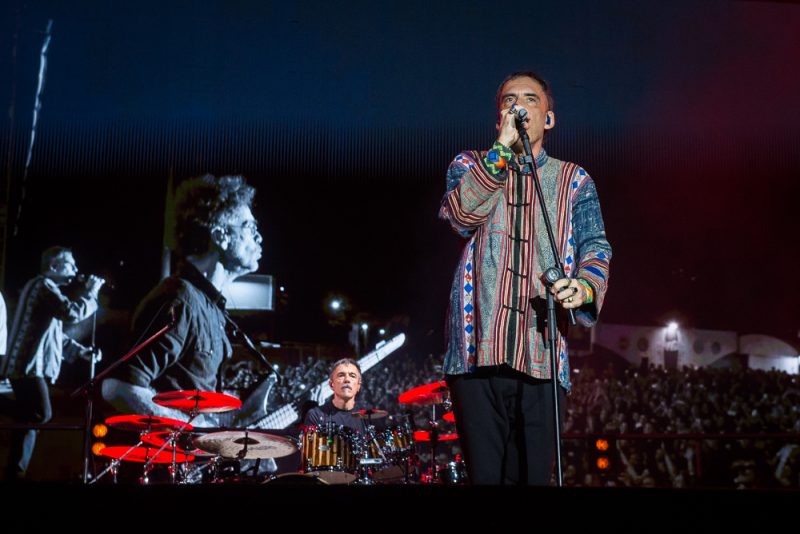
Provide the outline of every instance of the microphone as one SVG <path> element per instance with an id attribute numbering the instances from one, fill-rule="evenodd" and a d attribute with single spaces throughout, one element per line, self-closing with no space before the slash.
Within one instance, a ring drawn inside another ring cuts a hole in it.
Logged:
<path id="1" fill-rule="evenodd" d="M 510 110 L 511 114 L 515 115 L 515 121 L 517 128 L 524 128 L 524 121 L 528 118 L 528 114 L 527 110 L 523 107 L 518 107 L 515 105 L 513 105 Z"/>
<path id="2" fill-rule="evenodd" d="M 74 280 L 75 282 L 84 284 L 88 281 L 89 275 L 83 273 L 79 273 L 75 275 Z M 113 284 L 108 282 L 103 279 L 104 283 L 102 287 L 108 288 L 110 290 L 116 290 L 116 286 Z M 97 277 L 102 278 L 103 277 Z"/>

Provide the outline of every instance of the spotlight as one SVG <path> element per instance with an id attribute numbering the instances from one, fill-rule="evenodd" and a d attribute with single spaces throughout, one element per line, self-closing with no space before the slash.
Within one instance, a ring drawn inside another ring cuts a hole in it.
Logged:
<path id="1" fill-rule="evenodd" d="M 92 431 L 93 436 L 97 438 L 102 438 L 106 436 L 108 432 L 108 428 L 105 424 L 99 423 L 93 426 Z"/>
<path id="2" fill-rule="evenodd" d="M 103 442 L 96 442 L 92 445 L 91 449 L 92 453 L 96 456 L 100 456 L 101 452 L 106 446 Z"/>
<path id="3" fill-rule="evenodd" d="M 670 321 L 667 325 L 667 331 L 670 333 L 676 333 L 679 327 L 678 323 L 675 321 Z"/>

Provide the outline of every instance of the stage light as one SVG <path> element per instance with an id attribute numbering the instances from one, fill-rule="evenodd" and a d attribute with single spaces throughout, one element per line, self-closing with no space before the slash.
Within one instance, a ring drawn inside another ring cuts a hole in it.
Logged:
<path id="1" fill-rule="evenodd" d="M 102 438 L 106 436 L 108 432 L 108 428 L 105 424 L 99 423 L 93 426 L 92 431 L 93 436 L 97 438 Z"/>
<path id="2" fill-rule="evenodd" d="M 667 325 L 667 331 L 670 333 L 676 333 L 679 327 L 678 323 L 675 321 L 670 321 Z"/>
<path id="3" fill-rule="evenodd" d="M 386 334 L 386 330 L 384 328 L 380 328 L 382 329 L 379 329 L 378 334 L 382 336 Z"/>
<path id="4" fill-rule="evenodd" d="M 342 301 L 338 299 L 334 299 L 330 301 L 329 306 L 332 311 L 337 312 L 341 310 L 343 305 Z"/>
<path id="5" fill-rule="evenodd" d="M 367 323 L 361 323 L 360 328 L 361 326 L 362 331 L 366 332 L 368 330 L 369 326 Z"/>
<path id="6" fill-rule="evenodd" d="M 92 453 L 96 456 L 100 456 L 101 452 L 106 446 L 103 442 L 96 442 L 92 445 L 91 449 Z"/>
<path id="7" fill-rule="evenodd" d="M 595 437 L 587 443 L 587 452 L 590 465 L 594 464 L 595 468 L 604 476 L 611 468 L 611 459 L 615 452 L 615 442 L 606 437 Z"/>

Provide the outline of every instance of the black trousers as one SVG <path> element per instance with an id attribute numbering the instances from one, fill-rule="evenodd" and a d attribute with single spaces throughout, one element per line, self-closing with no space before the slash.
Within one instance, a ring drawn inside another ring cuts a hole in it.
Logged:
<path id="1" fill-rule="evenodd" d="M 10 380 L 16 398 L 10 413 L 18 423 L 24 423 L 43 424 L 49 422 L 52 417 L 52 409 L 50 400 L 49 387 L 45 379 L 40 377 L 25 377 Z M 10 439 L 10 447 L 8 461 L 5 471 L 5 479 L 24 477 L 27 470 L 34 451 L 38 430 L 30 430 L 16 430 L 12 432 Z"/>
<path id="2" fill-rule="evenodd" d="M 515 485 L 549 485 L 552 478 L 555 456 L 552 386 L 550 381 L 537 380 L 514 370 L 506 365 L 480 368 L 474 373 L 462 375 L 449 375 L 446 380 L 452 395 L 454 413 L 461 446 L 464 454 L 470 484 Z M 560 421 L 563 421 L 565 391 L 559 386 Z"/>

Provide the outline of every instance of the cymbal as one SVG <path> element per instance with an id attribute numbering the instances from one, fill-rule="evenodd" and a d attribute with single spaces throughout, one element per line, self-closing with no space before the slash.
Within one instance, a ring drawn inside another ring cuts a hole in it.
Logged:
<path id="1" fill-rule="evenodd" d="M 186 412 L 190 412 L 195 410 L 199 413 L 216 413 L 225 412 L 237 409 L 241 407 L 242 401 L 233 396 L 221 393 L 196 390 L 177 390 L 156 394 L 152 400 L 158 405 L 175 409 Z"/>
<path id="2" fill-rule="evenodd" d="M 194 443 L 196 447 L 208 452 L 214 453 L 226 458 L 237 459 L 252 459 L 275 458 L 287 456 L 296 452 L 297 448 L 293 441 L 286 437 L 273 435 L 261 432 L 243 430 L 245 431 L 224 431 L 207 434 L 197 438 Z"/>
<path id="3" fill-rule="evenodd" d="M 200 457 L 211 457 L 215 454 L 194 447 L 194 441 L 198 438 L 196 434 L 181 433 L 176 439 L 178 452 L 187 453 L 193 456 Z M 159 432 L 151 432 L 142 436 L 141 441 L 147 444 L 160 448 L 170 440 L 172 432 L 168 431 L 161 431 Z M 171 451 L 172 447 L 168 445 L 164 450 Z"/>
<path id="4" fill-rule="evenodd" d="M 440 404 L 449 396 L 449 390 L 444 380 L 413 388 L 399 395 L 398 400 L 401 404 L 424 405 Z"/>
<path id="5" fill-rule="evenodd" d="M 180 429 L 186 424 L 185 430 L 193 430 L 192 425 L 178 420 L 164 417 L 143 415 L 120 415 L 107 418 L 104 422 L 110 427 L 130 431 L 152 431 L 175 430 Z"/>
<path id="6" fill-rule="evenodd" d="M 384 410 L 365 409 L 361 410 L 357 410 L 350 413 L 354 417 L 362 419 L 377 419 L 382 418 L 388 415 L 388 412 Z"/>
<path id="7" fill-rule="evenodd" d="M 126 446 L 109 446 L 101 449 L 100 454 L 109 458 L 118 459 L 125 461 L 144 463 L 148 461 L 152 463 L 171 463 L 173 459 L 172 451 L 162 451 L 156 456 L 157 448 L 138 446 L 133 448 Z M 175 457 L 175 462 L 194 461 L 194 456 L 176 452 Z"/>
<path id="8" fill-rule="evenodd" d="M 431 441 L 431 433 L 427 431 L 414 431 L 414 440 L 419 441 L 425 442 L 426 441 Z M 459 439 L 457 434 L 441 434 L 437 436 L 437 441 L 447 441 Z"/>
<path id="9" fill-rule="evenodd" d="M 447 412 L 443 414 L 442 419 L 449 422 L 455 422 L 455 416 L 453 412 Z"/>

